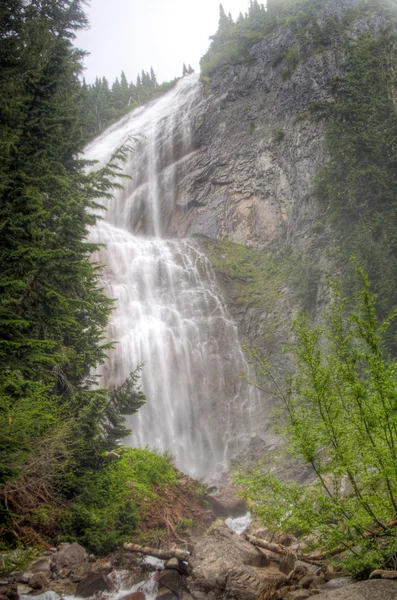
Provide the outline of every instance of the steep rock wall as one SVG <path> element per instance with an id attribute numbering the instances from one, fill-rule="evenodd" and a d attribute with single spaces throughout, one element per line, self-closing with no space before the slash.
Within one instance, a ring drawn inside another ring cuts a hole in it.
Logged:
<path id="1" fill-rule="evenodd" d="M 224 67 L 216 72 L 204 90 L 202 100 L 193 109 L 193 152 L 186 158 L 177 187 L 175 208 L 168 216 L 168 234 L 175 236 L 188 236 L 198 234 L 260 247 L 278 247 L 285 244 L 293 244 L 304 250 L 325 245 L 324 226 L 317 202 L 313 195 L 312 179 L 327 157 L 324 143 L 322 122 L 314 121 L 306 114 L 311 102 L 329 97 L 329 82 L 340 70 L 343 59 L 341 37 L 335 38 L 325 50 L 311 52 L 285 77 L 286 61 L 276 59 L 289 48 L 298 48 L 299 44 L 295 34 L 286 27 L 278 29 L 251 49 L 252 60 L 245 64 Z M 362 31 L 375 30 L 381 26 L 380 16 L 361 17 L 350 24 L 347 33 L 353 37 Z M 329 13 L 341 16 L 344 10 L 357 4 L 356 0 L 347 0 L 340 2 L 333 2 L 319 13 L 319 25 Z"/>

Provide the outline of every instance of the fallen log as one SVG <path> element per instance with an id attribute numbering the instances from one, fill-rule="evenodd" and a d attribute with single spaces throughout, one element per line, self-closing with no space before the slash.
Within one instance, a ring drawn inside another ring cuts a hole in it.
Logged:
<path id="1" fill-rule="evenodd" d="M 124 543 L 124 550 L 131 552 L 135 552 L 156 557 L 157 558 L 167 560 L 171 558 L 176 558 L 181 561 L 188 561 L 190 557 L 190 552 L 177 548 L 165 550 L 149 547 L 139 545 L 130 543 Z"/>
<path id="2" fill-rule="evenodd" d="M 293 555 L 296 559 L 316 566 L 323 567 L 323 563 L 317 560 L 302 554 L 298 554 L 293 551 L 289 548 L 281 545 L 265 541 L 249 534 L 245 534 L 245 538 L 252 544 L 275 553 L 286 556 Z"/>

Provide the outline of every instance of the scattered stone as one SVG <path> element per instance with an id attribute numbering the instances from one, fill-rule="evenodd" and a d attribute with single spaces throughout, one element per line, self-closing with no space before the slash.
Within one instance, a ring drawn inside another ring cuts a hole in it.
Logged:
<path id="1" fill-rule="evenodd" d="M 50 585 L 50 580 L 47 574 L 43 572 L 38 572 L 36 573 L 35 573 L 29 578 L 28 585 L 32 588 L 36 590 L 42 590 Z"/>
<path id="2" fill-rule="evenodd" d="M 71 567 L 77 564 L 86 562 L 88 561 L 88 557 L 87 553 L 84 548 L 77 543 L 73 543 L 71 544 L 62 544 L 55 557 L 56 562 L 59 567 Z"/>
<path id="3" fill-rule="evenodd" d="M 342 588 L 322 593 L 316 596 L 316 600 L 397 600 L 397 584 L 395 581 L 374 579 L 372 580 L 364 581 L 347 585 Z"/>
<path id="4" fill-rule="evenodd" d="M 397 579 L 397 571 L 393 570 L 382 570 L 378 569 L 371 572 L 369 579 L 379 578 L 384 579 L 388 579 L 392 580 Z"/>
<path id="5" fill-rule="evenodd" d="M 98 592 L 108 591 L 112 589 L 113 583 L 109 576 L 103 573 L 91 572 L 87 577 L 78 584 L 76 591 L 76 595 L 81 597 L 86 598 L 93 595 Z"/>

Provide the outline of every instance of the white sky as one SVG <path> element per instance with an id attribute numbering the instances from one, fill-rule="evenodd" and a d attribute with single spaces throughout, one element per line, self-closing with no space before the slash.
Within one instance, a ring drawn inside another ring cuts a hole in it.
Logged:
<path id="1" fill-rule="evenodd" d="M 141 70 L 149 71 L 152 65 L 160 84 L 182 74 L 182 63 L 190 64 L 198 72 L 200 58 L 207 50 L 209 43 L 209 36 L 215 33 L 218 24 L 219 10 L 219 0 L 90 0 L 91 6 L 86 8 L 90 24 L 90 29 L 79 33 L 76 40 L 76 46 L 89 52 L 90 56 L 85 59 L 86 70 L 84 74 L 88 83 L 92 83 L 97 75 L 106 77 L 111 84 L 123 69 L 129 82 L 134 81 Z M 235 20 L 240 11 L 246 13 L 248 6 L 248 0 L 222 0 L 226 14 L 230 12 Z"/>

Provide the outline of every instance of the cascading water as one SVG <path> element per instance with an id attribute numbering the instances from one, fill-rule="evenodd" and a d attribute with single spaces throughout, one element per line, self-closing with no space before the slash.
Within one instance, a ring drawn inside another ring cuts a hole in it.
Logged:
<path id="1" fill-rule="evenodd" d="M 173 452 L 179 469 L 195 477 L 214 476 L 221 465 L 245 444 L 250 428 L 250 416 L 256 400 L 255 393 L 241 378 L 246 366 L 239 344 L 236 327 L 229 317 L 219 294 L 211 265 L 194 241 L 183 239 L 164 239 L 162 235 L 173 212 L 177 194 L 184 193 L 181 184 L 187 157 L 192 153 L 189 113 L 191 107 L 200 97 L 200 84 L 195 74 L 180 81 L 174 89 L 157 101 L 131 113 L 97 139 L 87 148 L 86 158 L 106 162 L 118 147 L 132 135 L 139 145 L 123 168 L 131 178 L 123 190 L 115 194 L 102 221 L 92 231 L 91 240 L 105 245 L 93 259 L 105 265 L 104 282 L 108 295 L 118 300 L 109 324 L 108 339 L 119 341 L 101 370 L 103 386 L 119 385 L 137 365 L 143 363 L 142 386 L 148 402 L 128 422 L 133 432 L 127 443 L 142 446 L 146 445 Z"/>

